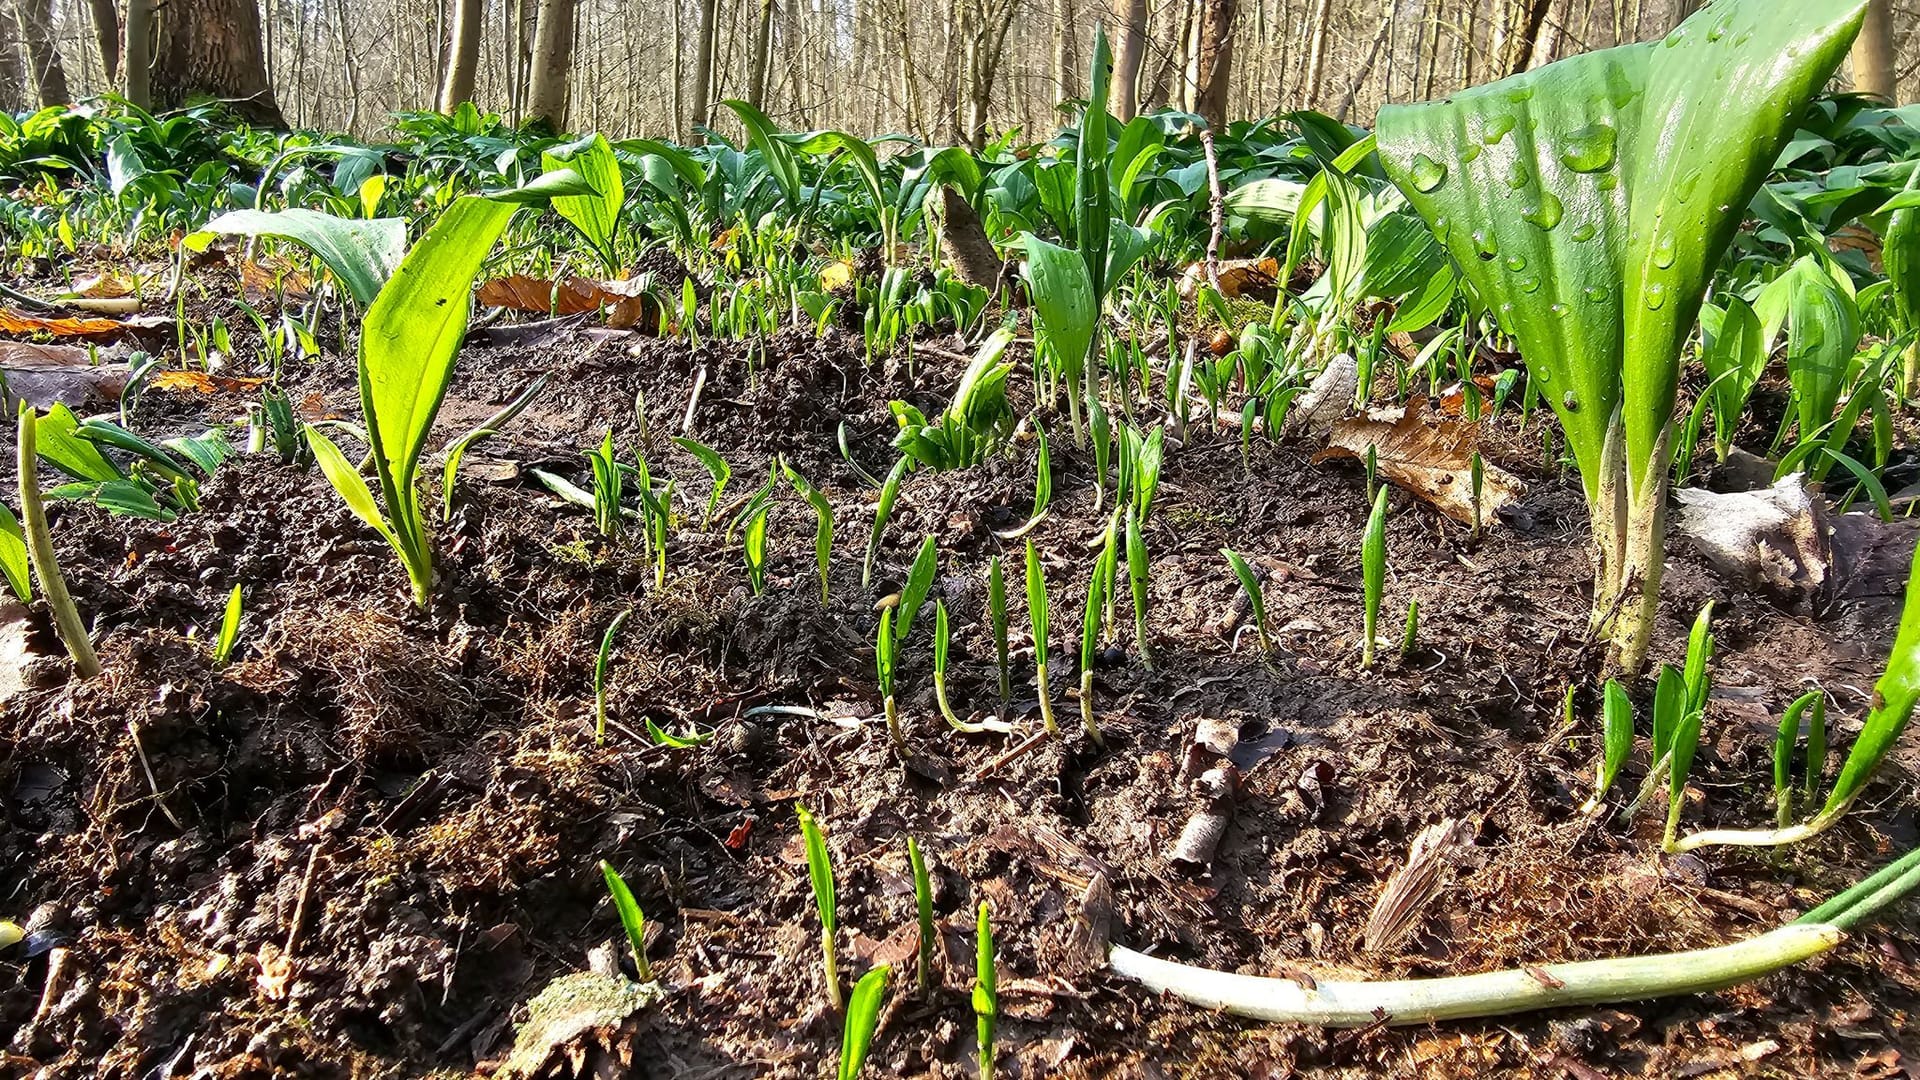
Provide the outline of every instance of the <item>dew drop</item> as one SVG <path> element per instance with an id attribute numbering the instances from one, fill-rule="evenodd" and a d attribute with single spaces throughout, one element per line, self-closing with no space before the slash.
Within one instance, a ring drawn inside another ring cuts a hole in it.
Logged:
<path id="1" fill-rule="evenodd" d="M 1522 215 L 1523 219 L 1544 230 L 1551 230 L 1559 224 L 1564 215 L 1564 203 L 1550 191 L 1542 191 L 1537 205 L 1533 205 L 1523 208 Z"/>
<path id="2" fill-rule="evenodd" d="M 1596 181 L 1596 186 L 1599 191 L 1612 191 L 1617 187 L 1618 179 L 1616 175 L 1609 173 L 1599 177 Z"/>
<path id="3" fill-rule="evenodd" d="M 1506 178 L 1507 185 L 1516 190 L 1526 188 L 1533 176 L 1526 166 L 1524 162 L 1516 160 L 1513 164 Z"/>
<path id="4" fill-rule="evenodd" d="M 1570 310 L 1569 306 L 1563 303 L 1554 303 L 1549 309 L 1551 313 L 1557 317 L 1564 318 L 1570 314 Z"/>
<path id="5" fill-rule="evenodd" d="M 1505 261 L 1505 265 L 1508 270 L 1516 273 L 1525 269 L 1527 263 L 1524 257 L 1519 255 L 1511 255 Z"/>
<path id="6" fill-rule="evenodd" d="M 1676 182 L 1676 196 L 1680 202 L 1687 202 L 1692 198 L 1702 177 L 1702 171 L 1698 168 L 1690 170 Z"/>
<path id="7" fill-rule="evenodd" d="M 1460 151 L 1462 164 L 1472 163 L 1484 151 L 1481 144 L 1469 141 L 1462 145 Z"/>
<path id="8" fill-rule="evenodd" d="M 1474 248 L 1482 260 L 1490 260 L 1496 257 L 1497 249 L 1490 235 L 1484 230 L 1476 230 L 1472 233 L 1471 238 Z"/>
<path id="9" fill-rule="evenodd" d="M 1562 403 L 1565 410 L 1569 412 L 1577 412 L 1580 406 L 1577 398 L 1573 391 L 1569 390 L 1563 396 Z"/>
<path id="10" fill-rule="evenodd" d="M 1535 293 L 1541 288 L 1541 283 L 1539 279 L 1535 277 L 1526 277 L 1519 280 L 1519 286 L 1522 292 L 1529 294 Z"/>
<path id="11" fill-rule="evenodd" d="M 1447 170 L 1444 165 L 1425 154 L 1418 154 L 1413 161 L 1410 172 L 1413 184 L 1420 192 L 1431 192 L 1439 188 L 1446 178 Z"/>
<path id="12" fill-rule="evenodd" d="M 1585 287 L 1584 294 L 1588 300 L 1597 303 L 1602 303 L 1608 300 L 1610 294 L 1606 287 L 1597 285 Z"/>
<path id="13" fill-rule="evenodd" d="M 1664 307 L 1667 297 L 1666 287 L 1663 283 L 1655 282 L 1647 287 L 1645 294 L 1646 305 L 1649 310 L 1657 311 Z"/>
<path id="14" fill-rule="evenodd" d="M 1576 130 L 1567 137 L 1566 146 L 1560 155 L 1561 163 L 1574 172 L 1593 173 L 1605 170 L 1614 163 L 1616 157 L 1617 133 L 1611 125 L 1596 122 Z"/>
<path id="15" fill-rule="evenodd" d="M 1708 31 L 1706 39 L 1710 42 L 1716 42 L 1723 38 L 1731 26 L 1731 17 L 1722 19 Z"/>
<path id="16" fill-rule="evenodd" d="M 1510 115 L 1502 115 L 1494 117 L 1490 122 L 1481 140 L 1489 146 L 1499 143 L 1511 131 L 1515 124 L 1515 118 Z"/>
<path id="17" fill-rule="evenodd" d="M 1551 374 L 1549 370 L 1543 367 L 1536 372 L 1532 373 L 1530 377 L 1537 379 L 1543 385 L 1551 382 Z"/>
<path id="18" fill-rule="evenodd" d="M 1653 257 L 1654 264 L 1662 269 L 1671 268 L 1676 258 L 1676 244 L 1673 235 L 1669 233 L 1663 237 L 1656 245 Z"/>
<path id="19" fill-rule="evenodd" d="M 1577 226 L 1571 234 L 1573 239 L 1577 242 L 1586 242 L 1592 240 L 1597 234 L 1597 229 L 1592 223 L 1586 222 Z"/>

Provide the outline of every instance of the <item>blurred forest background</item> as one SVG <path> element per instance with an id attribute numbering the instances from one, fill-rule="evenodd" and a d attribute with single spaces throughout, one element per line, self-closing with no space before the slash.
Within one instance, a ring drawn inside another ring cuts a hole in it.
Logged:
<path id="1" fill-rule="evenodd" d="M 1221 121 L 1310 107 L 1365 125 L 1383 102 L 1434 97 L 1573 53 L 1661 35 L 1701 4 L 1700 0 L 925 0 L 19 0 L 5 0 L 11 17 L 0 20 L 0 106 L 14 112 L 115 91 L 161 108 L 216 96 L 253 120 L 378 137 L 394 111 L 446 109 L 465 99 L 516 122 L 541 116 L 559 128 L 687 139 L 726 97 L 753 101 L 786 130 L 831 127 L 872 135 L 899 132 L 937 141 L 973 143 L 1016 125 L 1037 139 L 1055 128 L 1061 102 L 1083 97 L 1093 28 L 1104 23 L 1115 45 L 1115 113 L 1171 106 Z M 1879 0 L 1850 67 L 1853 87 L 1909 101 L 1920 58 L 1912 15 L 1920 0 Z"/>

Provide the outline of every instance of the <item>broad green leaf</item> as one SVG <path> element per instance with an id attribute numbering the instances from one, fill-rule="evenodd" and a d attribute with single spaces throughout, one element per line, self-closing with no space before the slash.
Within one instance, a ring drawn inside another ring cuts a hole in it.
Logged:
<path id="1" fill-rule="evenodd" d="M 1624 689 L 1617 681 L 1610 679 L 1605 684 L 1603 698 L 1603 757 L 1597 785 L 1595 799 L 1601 798 L 1611 788 L 1631 752 L 1633 741 L 1633 712 L 1631 702 Z"/>
<path id="2" fill-rule="evenodd" d="M 933 585 L 937 570 L 938 553 L 936 537 L 929 535 L 923 542 L 910 569 L 900 595 L 894 639 L 896 643 L 903 643 L 907 640 L 917 615 Z"/>
<path id="3" fill-rule="evenodd" d="M 124 479 L 124 473 L 103 455 L 96 444 L 78 434 L 80 423 L 68 407 L 56 402 L 47 413 L 38 415 L 35 421 L 35 437 L 38 457 L 78 480 L 96 482 L 109 482 Z"/>
<path id="4" fill-rule="evenodd" d="M 601 254 L 608 270 L 616 269 L 614 240 L 625 195 L 624 182 L 618 159 L 604 136 L 596 134 L 542 153 L 542 169 L 553 171 L 571 167 L 594 189 L 594 194 L 557 196 L 552 199 L 553 209 L 579 230 L 593 248 Z"/>
<path id="5" fill-rule="evenodd" d="M 1074 240 L 1087 269 L 1096 314 L 1112 282 L 1106 275 L 1111 221 L 1107 160 L 1110 151 L 1108 136 L 1108 98 L 1112 67 L 1112 58 L 1103 26 L 1096 24 L 1089 72 L 1090 97 L 1079 129 L 1074 182 Z"/>
<path id="6" fill-rule="evenodd" d="M 609 862 L 602 860 L 600 866 L 605 883 L 629 943 L 637 973 L 643 981 L 651 981 L 651 971 L 646 954 L 644 916 L 634 896 L 622 877 Z"/>
<path id="7" fill-rule="evenodd" d="M 753 146 L 761 152 L 765 164 L 781 192 L 790 212 L 798 214 L 802 209 L 802 185 L 794 148 L 779 138 L 780 134 L 770 119 L 758 108 L 742 100 L 727 100 L 721 103 L 734 112 L 746 130 Z"/>
<path id="8" fill-rule="evenodd" d="M 1701 359 L 1712 384 L 1711 397 L 1714 414 L 1715 444 L 1717 455 L 1724 459 L 1731 449 L 1733 436 L 1753 390 L 1766 365 L 1767 353 L 1760 320 L 1751 307 L 1737 297 L 1732 297 L 1723 314 L 1714 314 L 1713 309 L 1703 309 L 1703 328 L 1710 330 L 1701 350 Z"/>
<path id="9" fill-rule="evenodd" d="M 837 928 L 837 903 L 834 876 L 823 833 L 812 814 L 804 807 L 796 803 L 796 810 L 800 823 L 808 862 L 810 878 L 818 912 L 824 929 L 830 936 Z"/>
<path id="10" fill-rule="evenodd" d="M 1038 320 L 1040 336 L 1051 351 L 1061 372 L 1070 380 L 1083 369 L 1095 333 L 1099 309 L 1098 299 L 1084 259 L 1079 254 L 1029 235 L 1022 238 L 1027 255 L 1025 271 Z"/>
<path id="11" fill-rule="evenodd" d="M 362 309 L 373 303 L 379 291 L 400 264 L 406 248 L 406 222 L 404 218 L 347 219 L 300 207 L 270 212 L 248 209 L 232 211 L 209 220 L 200 230 L 183 238 L 181 243 L 190 250 L 204 250 L 218 234 L 289 240 L 308 249 L 325 265 Z"/>
<path id="12" fill-rule="evenodd" d="M 1680 350 L 1692 329 L 1709 278 L 1805 105 L 1838 67 L 1859 25 L 1866 0 L 1806 0 L 1785 6 L 1766 0 L 1723 0 L 1695 14 L 1663 41 L 1582 54 L 1436 103 L 1384 108 L 1377 131 L 1388 173 L 1440 236 L 1506 330 L 1514 335 L 1533 375 L 1564 424 L 1591 499 L 1597 496 L 1605 428 L 1616 404 L 1624 405 L 1626 469 L 1637 486 L 1665 470 L 1649 470 L 1672 416 Z"/>
<path id="13" fill-rule="evenodd" d="M 1800 439 L 1807 439 L 1831 420 L 1843 392 L 1860 333 L 1859 318 L 1853 297 L 1844 291 L 1817 259 L 1804 256 L 1788 271 L 1787 363 Z"/>
<path id="14" fill-rule="evenodd" d="M 1900 327 L 1909 332 L 1920 330 L 1920 208 L 1920 189 L 1920 169 L 1916 169 L 1909 178 L 1907 190 L 1900 196 L 1912 199 L 1912 205 L 1903 206 L 1892 213 L 1886 228 L 1882 250 L 1882 257 Z"/>

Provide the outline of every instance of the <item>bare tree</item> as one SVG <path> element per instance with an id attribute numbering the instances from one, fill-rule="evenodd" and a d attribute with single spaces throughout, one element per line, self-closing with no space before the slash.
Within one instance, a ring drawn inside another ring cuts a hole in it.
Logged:
<path id="1" fill-rule="evenodd" d="M 271 127 L 285 126 L 275 95 L 267 79 L 261 42 L 260 16 L 255 0 L 169 0 L 163 5 L 154 4 L 149 8 L 157 25 L 157 43 L 148 79 L 154 105 L 164 108 L 180 107 L 199 95 L 219 99 L 248 120 Z M 129 69 L 139 66 L 130 47 L 124 61 Z M 133 17 L 129 16 L 128 40 L 135 43 Z"/>
<path id="2" fill-rule="evenodd" d="M 1233 26 L 1238 10 L 1238 0 L 1201 0 L 1197 32 L 1198 46 L 1195 52 L 1196 84 L 1193 109 L 1206 119 L 1208 126 L 1216 131 L 1224 131 L 1229 93 L 1232 85 Z"/>
<path id="3" fill-rule="evenodd" d="M 1328 34 L 1332 0 L 1316 0 L 1311 22 L 1308 67 L 1306 82 L 1305 103 L 1318 102 L 1328 46 Z"/>
<path id="4" fill-rule="evenodd" d="M 1143 54 L 1147 19 L 1147 0 L 1113 0 L 1112 11 L 1117 39 L 1110 94 L 1115 113 L 1123 123 L 1132 120 L 1138 111 L 1138 87 Z"/>
<path id="5" fill-rule="evenodd" d="M 120 89 L 123 97 L 136 107 L 145 108 L 151 106 L 150 67 L 152 28 L 150 0 L 126 0 L 127 9 L 123 27 L 122 74 Z"/>
<path id="6" fill-rule="evenodd" d="M 479 57 L 483 15 L 481 0 L 451 0 L 452 14 L 444 77 L 441 84 L 438 107 L 442 113 L 451 113 L 461 104 L 472 100 Z"/>
<path id="7" fill-rule="evenodd" d="M 760 10 L 752 45 L 752 50 L 748 58 L 747 95 L 746 100 L 757 109 L 764 109 L 767 89 L 767 75 L 770 59 L 775 8 L 774 0 L 760 0 Z"/>
<path id="8" fill-rule="evenodd" d="M 117 11 L 112 0 L 88 0 L 89 11 L 95 33 L 96 45 L 101 61 L 104 78 L 111 83 L 118 77 L 119 60 L 121 47 L 121 30 Z"/>
<path id="9" fill-rule="evenodd" d="M 1853 85 L 1856 91 L 1875 96 L 1889 102 L 1895 101 L 1896 87 L 1895 54 L 1891 0 L 1871 0 L 1861 30 L 1852 50 Z"/>
<path id="10" fill-rule="evenodd" d="M 66 104 L 71 100 L 64 68 L 56 46 L 51 0 L 14 0 L 14 17 L 24 48 L 31 79 L 40 107 Z"/>
<path id="11" fill-rule="evenodd" d="M 714 98 L 713 76 L 715 44 L 718 31 L 718 0 L 699 0 L 700 22 L 696 47 L 691 122 L 694 127 L 705 126 L 709 121 L 709 110 Z"/>
<path id="12" fill-rule="evenodd" d="M 540 0 L 534 40 L 527 114 L 529 120 L 544 121 L 556 131 L 564 130 L 566 118 L 574 39 L 575 0 Z"/>

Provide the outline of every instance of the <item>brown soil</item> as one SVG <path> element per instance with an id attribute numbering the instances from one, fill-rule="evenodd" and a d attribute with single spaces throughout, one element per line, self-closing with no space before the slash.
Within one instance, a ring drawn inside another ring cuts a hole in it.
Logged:
<path id="1" fill-rule="evenodd" d="M 457 435 L 545 370 L 553 385 L 507 434 L 476 449 L 440 539 L 442 585 L 432 612 L 411 612 L 400 566 L 315 472 L 239 457 L 204 486 L 201 511 L 164 526 L 64 504 L 53 530 L 78 605 L 94 621 L 106 675 L 81 683 L 54 671 L 0 718 L 0 874 L 14 918 L 39 910 L 61 982 L 40 1016 L 52 953 L 0 955 L 0 1074 L 57 1077 L 453 1076 L 499 1065 L 532 996 L 620 934 L 596 862 L 620 868 L 659 934 L 650 953 L 670 993 L 638 1021 L 635 1076 L 832 1076 L 840 1022 L 821 1002 L 817 925 L 792 805 L 801 801 L 826 825 L 838 876 L 845 974 L 883 960 L 910 971 L 914 932 L 905 838 L 929 852 L 946 945 L 941 987 L 888 1006 L 868 1074 L 972 1076 L 971 912 L 990 901 L 1000 948 L 1006 1076 L 1920 1075 L 1920 922 L 1910 908 L 1809 966 L 1715 995 L 1418 1029 L 1326 1032 L 1218 1018 L 1078 966 L 1068 940 L 1088 881 L 1108 878 L 1121 943 L 1221 969 L 1403 977 L 1718 944 L 1785 921 L 1916 840 L 1915 743 L 1910 737 L 1856 814 L 1827 837 L 1785 852 L 1662 859 L 1652 808 L 1629 825 L 1580 817 L 1596 752 L 1590 700 L 1563 731 L 1561 693 L 1591 679 L 1583 512 L 1573 481 L 1542 466 L 1539 430 L 1505 416 L 1493 460 L 1530 481 L 1530 497 L 1482 542 L 1396 491 L 1389 543 L 1388 624 L 1419 599 L 1420 648 L 1358 666 L 1363 479 L 1356 466 L 1310 463 L 1313 445 L 1256 441 L 1244 471 L 1236 431 L 1200 432 L 1170 455 L 1151 534 L 1153 668 L 1129 654 L 1095 678 L 1106 751 L 1073 734 L 1002 760 L 1039 723 L 1016 596 L 1014 736 L 954 734 L 934 711 L 928 615 L 903 657 L 902 706 L 912 747 L 903 765 L 879 724 L 871 645 L 876 598 L 896 589 L 922 536 L 935 534 L 956 637 L 951 689 L 963 712 L 998 706 L 984 574 L 1031 502 L 1032 453 L 906 483 L 868 589 L 859 563 L 876 497 L 834 447 L 842 421 L 862 468 L 885 472 L 892 397 L 936 407 L 958 379 L 958 361 L 924 349 L 911 367 L 864 364 L 857 337 L 784 334 L 751 349 L 572 334 L 468 349 L 441 427 Z M 1846 600 L 1818 620 L 1784 612 L 1675 551 L 1657 649 L 1675 661 L 1694 610 L 1717 600 L 1716 690 L 1687 822 L 1764 823 L 1772 720 L 1811 678 L 1832 692 L 1842 732 L 1858 725 L 1895 619 L 1889 596 Z M 636 446 L 635 391 L 643 397 L 655 471 L 677 479 L 689 519 L 671 542 L 666 588 L 656 591 L 636 538 L 606 545 L 585 512 L 552 501 L 525 470 L 586 477 L 581 451 L 611 427 L 623 448 Z M 699 368 L 708 372 L 691 430 L 732 463 L 731 504 L 783 454 L 833 498 L 838 526 L 829 602 L 821 603 L 810 510 L 784 485 L 773 505 L 769 589 L 751 594 L 737 538 L 698 529 L 709 484 L 695 461 L 669 445 Z M 1062 724 L 1078 727 L 1073 655 L 1098 512 L 1090 456 L 1073 451 L 1056 431 L 1054 512 L 1034 533 L 1054 594 L 1053 684 Z M 1471 830 L 1453 878 L 1398 950 L 1374 955 L 1359 940 L 1373 902 L 1421 829 L 1448 817 Z M 1239 725 L 1241 782 L 1231 825 L 1210 870 L 1172 863 L 1168 852 L 1198 806 L 1182 774 L 1198 718 Z M 355 415 L 351 361 L 333 356 L 293 375 L 292 398 L 311 414 Z M 1222 544 L 1263 567 L 1277 655 L 1261 662 Z M 246 400 L 153 394 L 140 406 L 142 431 L 231 418 Z M 630 606 L 610 678 L 611 737 L 594 743 L 592 669 L 602 631 Z M 215 669 L 207 648 L 234 583 L 247 610 L 236 662 Z M 645 739 L 645 723 L 714 733 L 697 749 L 669 750 Z"/>

